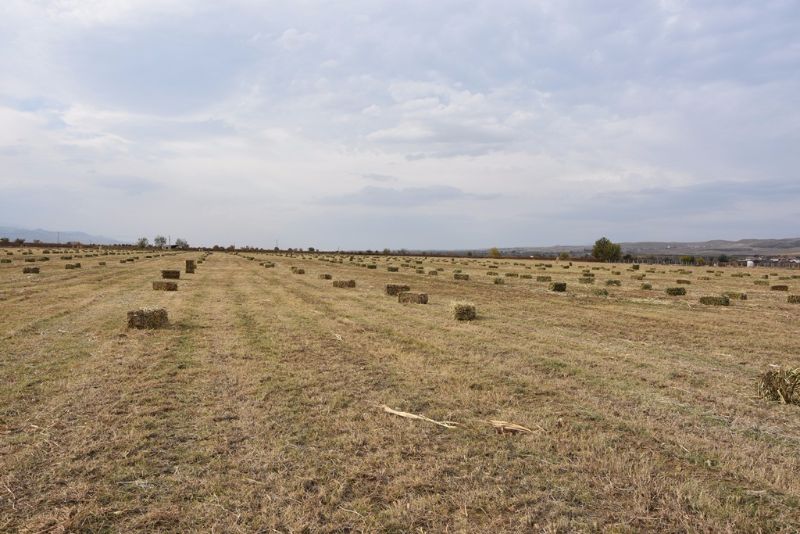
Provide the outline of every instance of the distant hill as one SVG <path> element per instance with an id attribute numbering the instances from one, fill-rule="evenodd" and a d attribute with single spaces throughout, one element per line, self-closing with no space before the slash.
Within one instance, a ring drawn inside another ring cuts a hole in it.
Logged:
<path id="1" fill-rule="evenodd" d="M 626 242 L 620 243 L 624 253 L 629 253 L 635 255 L 683 255 L 716 256 L 724 254 L 730 256 L 741 256 L 800 255 L 800 238 L 784 238 L 782 239 L 744 239 L 736 241 L 716 240 L 697 242 Z M 591 253 L 592 245 L 562 245 L 542 247 L 522 247 L 500 248 L 501 253 L 506 256 L 527 256 L 541 254 L 551 255 L 566 252 L 573 256 L 578 257 Z M 484 255 L 488 253 L 488 249 L 457 250 L 450 252 L 466 253 L 470 252 L 477 255 Z M 445 252 L 443 251 L 427 251 L 431 252 Z"/>
<path id="2" fill-rule="evenodd" d="M 36 240 L 46 243 L 56 243 L 79 242 L 83 244 L 97 244 L 108 245 L 121 244 L 124 242 L 108 237 L 88 234 L 83 232 L 73 231 L 54 231 L 39 229 L 32 230 L 13 227 L 6 227 L 0 226 L 0 237 L 6 237 L 11 240 L 20 239 L 25 239 L 27 243 L 31 243 Z"/>

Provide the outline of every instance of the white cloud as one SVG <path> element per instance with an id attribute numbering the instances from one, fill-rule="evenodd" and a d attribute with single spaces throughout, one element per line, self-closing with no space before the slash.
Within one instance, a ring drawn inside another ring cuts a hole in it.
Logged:
<path id="1" fill-rule="evenodd" d="M 122 203 L 102 230 L 128 236 L 136 218 L 123 216 L 125 195 L 170 191 L 182 198 L 152 218 L 161 227 L 196 222 L 192 242 L 226 238 L 269 244 L 277 233 L 299 245 L 414 246 L 402 225 L 396 228 L 362 205 L 319 204 L 326 197 L 403 200 L 411 214 L 444 229 L 454 219 L 482 228 L 452 243 L 455 233 L 443 230 L 440 246 L 478 246 L 494 232 L 521 243 L 590 240 L 603 224 L 645 238 L 664 223 L 646 224 L 653 189 L 680 203 L 688 190 L 707 199 L 707 231 L 719 231 L 729 212 L 712 202 L 722 184 L 741 184 L 727 202 L 748 206 L 747 216 L 783 235 L 792 210 L 769 210 L 766 198 L 753 196 L 760 184 L 782 190 L 789 203 L 800 199 L 794 189 L 780 187 L 797 181 L 800 112 L 800 10 L 790 3 L 646 1 L 642 2 L 502 2 L 371 2 L 310 10 L 302 3 L 240 0 L 222 5 L 212 1 L 146 0 L 59 0 L 32 2 L 9 0 L 0 7 L 0 212 L 18 219 L 0 222 L 42 227 L 47 199 L 19 192 L 50 185 L 45 194 L 66 195 L 77 190 L 103 214 L 108 202 Z M 638 223 L 625 227 L 615 216 L 595 207 L 598 196 L 621 195 L 629 204 L 623 214 Z M 95 224 L 64 208 L 53 221 L 73 227 Z M 685 218 L 674 223 L 675 239 L 704 235 Z M 390 190 L 363 190 L 368 176 L 394 177 Z M 341 220 L 353 242 L 340 244 L 325 221 Z M 745 217 L 726 228 L 731 234 L 707 237 L 737 237 L 749 223 Z M 414 203 L 430 194 L 447 196 L 448 202 Z M 198 211 L 221 218 L 213 224 L 192 217 Z M 381 244 L 365 226 L 390 232 Z M 591 215 L 592 224 L 576 223 L 575 213 Z M 548 233 L 536 233 L 543 220 Z"/>

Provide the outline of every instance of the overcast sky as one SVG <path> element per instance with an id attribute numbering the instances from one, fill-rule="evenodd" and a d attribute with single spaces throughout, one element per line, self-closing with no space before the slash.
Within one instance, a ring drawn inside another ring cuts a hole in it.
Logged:
<path id="1" fill-rule="evenodd" d="M 0 5 L 0 225 L 83 231 L 125 239 L 162 233 L 185 237 L 190 243 L 337 248 L 443 248 L 590 243 L 603 234 L 620 241 L 798 236 L 800 224 L 800 0 L 454 1 L 63 0 L 1 0 Z"/>

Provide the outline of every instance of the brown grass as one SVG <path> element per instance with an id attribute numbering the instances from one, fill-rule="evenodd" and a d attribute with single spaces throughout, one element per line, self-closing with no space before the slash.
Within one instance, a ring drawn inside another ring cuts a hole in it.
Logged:
<path id="1" fill-rule="evenodd" d="M 592 287 L 576 284 L 583 265 L 558 270 L 558 278 L 571 284 L 568 294 L 550 293 L 545 284 L 519 281 L 509 287 L 495 286 L 477 261 L 459 264 L 472 282 L 360 268 L 348 263 L 324 264 L 337 279 L 359 278 L 358 288 L 337 292 L 307 276 L 285 276 L 288 259 L 270 254 L 256 255 L 283 267 L 275 271 L 238 256 L 214 253 L 177 292 L 152 292 L 152 275 L 186 258 L 182 255 L 66 271 L 56 255 L 37 278 L 22 275 L 19 258 L 0 269 L 0 532 L 136 531 L 185 532 L 793 532 L 800 529 L 796 512 L 800 498 L 800 408 L 754 396 L 754 381 L 771 363 L 800 368 L 800 308 L 767 287 L 748 285 L 748 299 L 723 310 L 625 284 L 607 298 L 592 297 Z M 125 312 L 145 305 L 168 308 L 172 326 L 158 330 L 127 330 Z M 401 306 L 381 294 L 388 282 L 412 285 L 433 297 L 427 306 Z M 724 268 L 725 276 L 692 282 L 692 293 L 715 295 L 742 289 L 736 269 Z M 447 302 L 466 298 L 480 309 L 480 321 L 454 322 Z M 385 413 L 379 406 L 459 425 L 451 428 Z M 660 267 L 647 278 L 659 289 L 673 284 L 676 275 Z M 291 259 L 311 272 L 320 267 L 316 259 Z M 426 259 L 427 266 L 452 269 L 449 259 Z M 524 270 L 506 260 L 497 260 L 501 272 Z M 513 432 L 513 424 L 533 431 Z"/>

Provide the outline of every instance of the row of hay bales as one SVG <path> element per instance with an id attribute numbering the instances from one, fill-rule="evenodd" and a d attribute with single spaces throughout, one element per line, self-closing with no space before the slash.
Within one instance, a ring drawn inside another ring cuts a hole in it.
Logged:
<path id="1" fill-rule="evenodd" d="M 717 296 L 700 297 L 700 303 L 710 305 L 729 305 L 731 300 L 747 300 L 747 294 L 740 292 L 727 292 Z M 583 268 L 578 283 L 594 284 L 596 277 L 591 271 L 610 271 L 612 275 L 621 275 L 622 271 L 616 266 L 593 266 L 589 269 Z M 372 268 L 380 261 L 388 263 L 399 261 L 398 257 L 358 257 L 350 256 L 349 261 L 361 267 Z M 399 265 L 387 265 L 388 272 L 399 272 L 399 268 L 409 268 L 420 274 L 425 274 L 425 269 L 419 266 L 428 261 L 424 260 L 409 260 Z M 451 257 L 449 263 L 474 266 L 485 265 L 491 268 L 498 268 L 499 264 L 493 260 L 479 261 L 474 260 L 458 261 Z M 626 270 L 632 273 L 631 278 L 637 281 L 645 280 L 646 275 L 639 264 L 632 264 Z M 681 296 L 686 295 L 685 287 L 669 287 L 664 290 L 669 296 Z M 470 281 L 470 275 L 457 268 L 453 270 L 453 280 Z M 533 275 L 525 273 L 507 272 L 503 275 L 508 278 L 532 279 Z M 496 271 L 488 271 L 486 276 L 493 276 L 493 284 L 504 286 L 505 282 Z M 318 260 L 334 263 L 343 263 L 343 258 L 316 256 L 312 256 Z M 557 292 L 566 291 L 566 282 L 552 283 L 550 289 Z M 604 284 L 609 287 L 621 287 L 624 283 L 619 279 L 607 279 Z M 684 268 L 669 270 L 682 275 L 692 275 L 694 271 Z M 537 282 L 552 282 L 552 277 L 548 275 L 540 275 L 535 277 Z M 685 278 L 679 278 L 674 281 L 679 286 L 691 285 L 692 281 Z M 541 270 L 553 268 L 553 264 L 536 263 L 534 267 Z M 639 285 L 641 290 L 653 290 L 652 282 L 644 282 Z M 593 289 L 592 294 L 600 296 L 608 296 L 608 290 Z M 777 285 L 770 288 L 776 291 L 789 290 L 787 285 Z M 710 275 L 721 276 L 725 271 L 707 270 Z M 437 274 L 443 271 L 444 267 L 438 267 L 434 270 L 428 271 L 428 274 Z M 657 272 L 656 268 L 652 267 L 646 270 L 649 274 Z M 513 265 L 521 265 L 530 270 L 530 265 L 514 262 Z M 789 296 L 787 302 L 794 303 L 794 296 Z M 296 256 L 291 253 L 291 257 L 307 258 L 303 254 Z M 561 266 L 569 270 L 572 264 Z M 700 280 L 711 279 L 701 275 Z M 790 279 L 786 275 L 781 279 Z M 667 273 L 666 269 L 658 272 Z"/>

